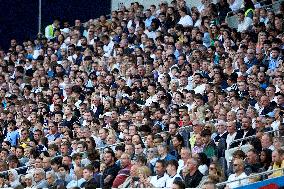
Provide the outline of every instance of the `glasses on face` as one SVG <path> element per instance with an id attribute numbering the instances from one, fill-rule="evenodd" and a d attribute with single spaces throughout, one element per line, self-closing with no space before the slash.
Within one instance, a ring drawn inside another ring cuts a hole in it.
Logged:
<path id="1" fill-rule="evenodd" d="M 217 168 L 213 167 L 209 167 L 210 170 L 215 170 Z"/>

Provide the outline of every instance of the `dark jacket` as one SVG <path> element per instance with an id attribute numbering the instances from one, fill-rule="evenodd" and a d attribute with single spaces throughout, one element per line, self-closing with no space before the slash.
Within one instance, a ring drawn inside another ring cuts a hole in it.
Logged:
<path id="1" fill-rule="evenodd" d="M 228 133 L 227 136 L 225 138 L 221 138 L 219 141 L 217 149 L 217 154 L 218 158 L 226 156 L 225 155 L 225 151 L 227 148 L 227 144 L 226 140 L 228 136 Z M 236 131 L 237 133 L 234 139 L 234 140 L 241 139 L 243 136 L 243 132 L 241 131 Z M 238 146 L 239 146 L 240 142 L 233 142 L 229 145 L 229 149 L 234 148 Z"/>
<path id="2" fill-rule="evenodd" d="M 256 130 L 251 127 L 250 127 L 248 131 L 248 132 L 243 135 L 243 138 L 255 135 L 256 134 Z M 243 140 L 241 144 L 242 145 L 246 144 L 251 140 Z M 244 130 L 241 131 L 244 133 Z"/>
<path id="3" fill-rule="evenodd" d="M 199 184 L 202 179 L 203 175 L 199 170 L 195 170 L 197 171 L 191 176 L 190 177 L 190 173 L 189 173 L 186 175 L 184 181 L 185 179 L 185 187 L 188 188 L 196 188 Z"/>
<path id="4" fill-rule="evenodd" d="M 83 188 L 87 188 L 85 189 L 90 188 L 88 189 L 95 188 L 99 188 L 100 186 L 99 182 L 94 178 L 91 179 L 91 180 L 83 182 L 80 187 Z"/>
<path id="5" fill-rule="evenodd" d="M 111 188 L 114 180 L 115 180 L 116 177 L 120 169 L 117 165 L 118 164 L 114 164 L 111 166 L 107 167 L 104 171 L 102 177 L 103 181 L 103 185 L 102 188 Z M 111 178 L 109 182 L 104 182 L 104 179 L 108 176 L 109 176 L 110 174 Z"/>
<path id="6" fill-rule="evenodd" d="M 226 131 L 223 135 L 217 134 L 214 138 L 214 142 L 219 142 L 222 137 L 223 139 L 227 137 L 228 133 Z"/>

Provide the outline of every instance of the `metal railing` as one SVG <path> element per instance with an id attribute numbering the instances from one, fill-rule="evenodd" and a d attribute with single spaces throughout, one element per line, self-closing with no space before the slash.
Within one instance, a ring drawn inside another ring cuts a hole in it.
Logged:
<path id="1" fill-rule="evenodd" d="M 256 135 L 251 135 L 253 136 L 250 136 L 238 139 L 232 141 L 232 143 L 239 142 L 243 142 L 241 141 L 253 139 L 257 137 Z M 273 130 L 264 132 L 262 133 L 267 134 L 274 133 L 282 131 L 278 129 L 279 130 Z"/>
<path id="2" fill-rule="evenodd" d="M 259 173 L 254 173 L 244 178 L 236 179 L 231 181 L 227 181 L 216 184 L 217 187 L 221 187 L 226 185 L 230 183 L 237 182 L 239 182 L 241 185 L 241 181 L 247 179 L 254 178 L 256 177 L 265 175 L 270 174 L 274 172 L 280 171 L 284 171 L 284 168 L 280 168 L 278 169 L 274 169 L 266 171 Z M 247 185 L 251 184 L 253 183 L 249 183 Z M 263 179 L 266 180 L 268 179 Z M 281 176 L 283 176 L 282 174 Z M 276 178 L 275 176 L 274 178 Z"/>

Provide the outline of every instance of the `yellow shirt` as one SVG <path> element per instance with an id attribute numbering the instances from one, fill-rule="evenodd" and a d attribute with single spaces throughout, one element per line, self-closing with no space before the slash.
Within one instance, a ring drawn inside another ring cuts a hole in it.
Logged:
<path id="1" fill-rule="evenodd" d="M 24 149 L 25 148 L 29 145 L 30 139 L 28 138 L 24 141 L 20 141 L 20 147 L 21 145 Z"/>
<path id="2" fill-rule="evenodd" d="M 189 140 L 191 148 L 192 150 L 194 146 L 196 141 L 196 134 L 193 134 L 190 138 Z"/>
<path id="3" fill-rule="evenodd" d="M 273 172 L 274 173 L 270 176 L 274 178 L 275 177 L 283 176 L 283 170 L 280 170 Z M 275 164 L 274 162 L 273 166 L 273 171 L 275 169 L 284 168 L 284 160 L 283 160 L 280 166 Z"/>

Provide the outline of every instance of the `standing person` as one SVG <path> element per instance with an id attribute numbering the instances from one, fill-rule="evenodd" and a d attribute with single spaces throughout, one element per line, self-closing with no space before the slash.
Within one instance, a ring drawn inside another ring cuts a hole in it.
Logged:
<path id="1" fill-rule="evenodd" d="M 49 38 L 49 40 L 54 38 L 54 33 L 56 29 L 59 29 L 60 25 L 60 21 L 56 19 L 55 19 L 52 24 L 47 26 L 45 29 L 45 36 L 48 40 Z"/>

